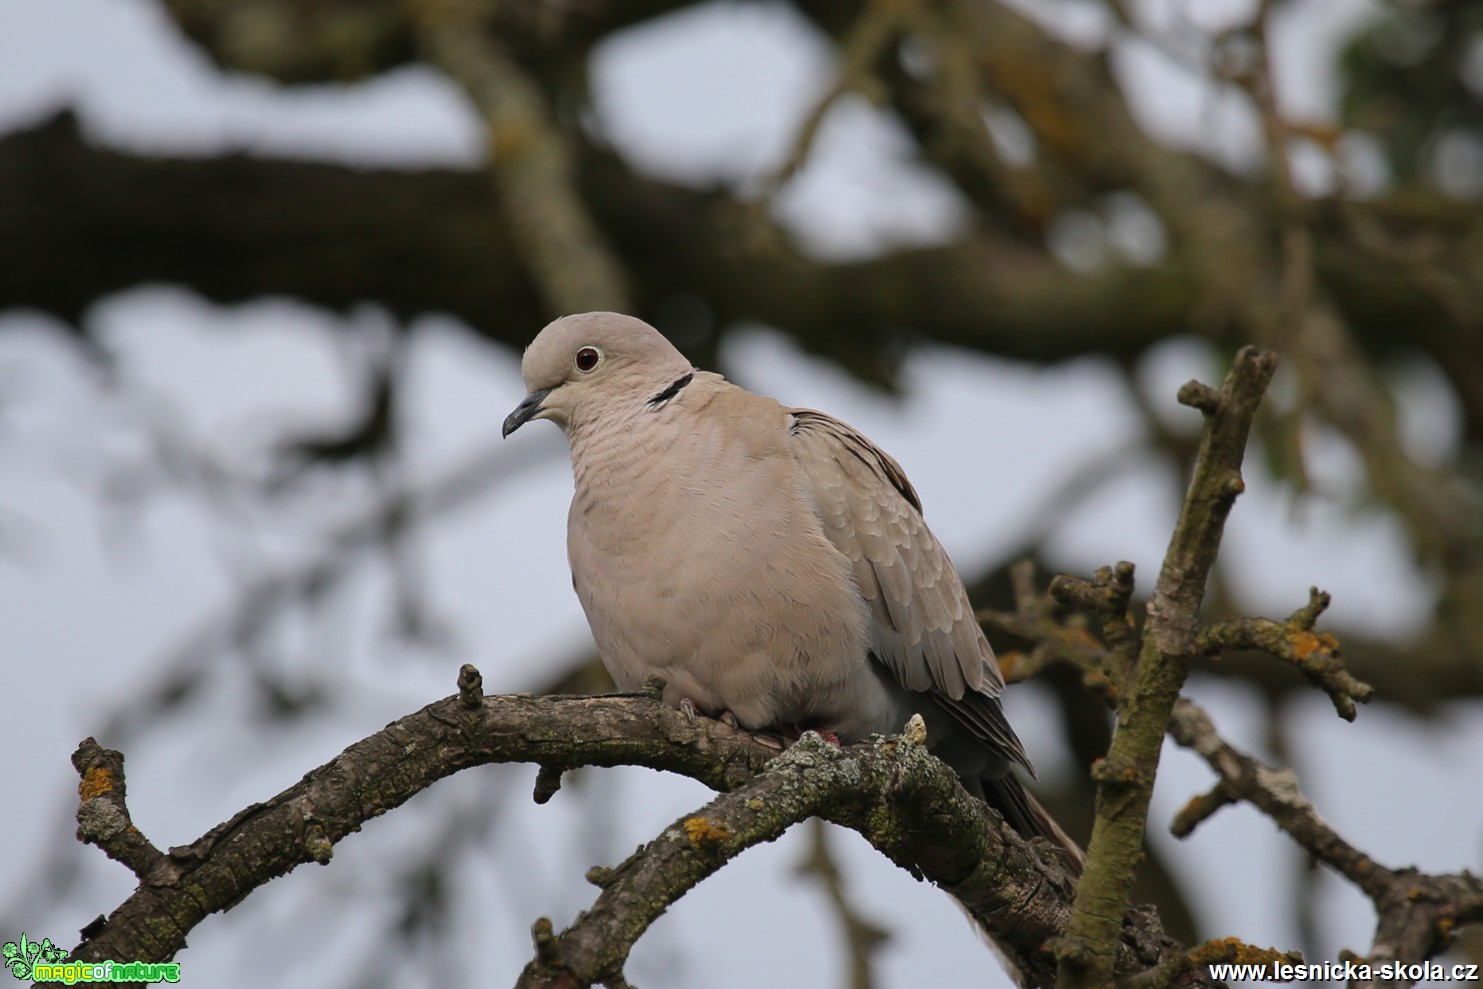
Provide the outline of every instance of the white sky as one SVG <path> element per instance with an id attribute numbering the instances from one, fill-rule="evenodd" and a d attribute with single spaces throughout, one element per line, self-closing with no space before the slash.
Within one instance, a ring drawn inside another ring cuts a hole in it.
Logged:
<path id="1" fill-rule="evenodd" d="M 117 361 L 118 390 L 83 364 L 47 317 L 0 312 L 0 516 L 12 555 L 0 557 L 0 642 L 10 703 L 0 728 L 2 750 L 24 754 L 0 810 L 0 918 L 58 942 L 129 893 L 128 873 L 92 849 L 67 849 L 83 883 L 58 906 L 34 912 L 16 899 L 44 856 L 71 840 L 72 747 L 111 724 L 120 703 L 156 678 L 161 658 L 230 604 L 241 581 L 318 556 L 319 537 L 374 495 L 363 481 L 326 476 L 269 511 L 212 512 L 176 489 L 150 495 L 128 525 L 96 508 L 101 465 L 137 462 L 160 440 L 231 451 L 226 469 L 251 476 L 285 428 L 348 416 L 351 331 L 376 334 L 373 309 L 342 318 L 279 299 L 223 310 L 176 288 L 152 286 L 102 301 L 87 317 Z M 218 655 L 206 697 L 126 742 L 134 820 L 160 846 L 183 843 L 399 715 L 450 692 L 459 662 L 477 662 L 491 690 L 529 689 L 590 643 L 566 574 L 563 522 L 570 481 L 557 431 L 536 426 L 511 441 L 507 455 L 539 462 L 423 534 L 415 559 L 435 615 L 451 633 L 446 649 L 405 646 L 387 637 L 389 584 L 384 560 L 363 559 L 316 615 L 288 614 L 264 643 L 262 665 L 309 684 L 330 670 L 349 687 L 308 723 L 266 723 L 247 703 L 247 666 Z M 600 771 L 542 808 L 528 801 L 532 771 L 521 767 L 462 774 L 341 845 L 328 869 L 301 869 L 198 928 L 181 958 L 187 986 L 245 985 L 265 943 L 291 967 L 281 984 L 307 986 L 396 960 L 375 955 L 400 869 L 451 815 L 488 824 L 459 879 L 456 965 L 484 966 L 453 981 L 508 982 L 529 956 L 528 923 L 544 912 L 562 926 L 596 893 L 580 879 L 589 864 L 611 864 L 708 796 L 699 785 L 638 770 Z M 405 70 L 363 86 L 295 91 L 217 72 L 178 38 L 148 0 L 52 0 L 0 5 L 0 129 L 21 126 L 66 103 L 78 106 L 91 134 L 128 148 L 206 154 L 236 148 L 374 164 L 474 163 L 482 153 L 477 122 L 452 87 L 428 70 Z M 1044 503 L 1091 454 L 1137 438 L 1138 421 L 1116 371 L 1092 359 L 1044 371 L 937 349 L 912 357 L 899 403 L 869 392 L 760 327 L 729 345 L 726 368 L 746 386 L 842 416 L 900 459 L 922 495 L 932 527 L 970 574 L 1018 546 Z M 695 180 L 753 180 L 786 150 L 792 128 L 829 77 L 828 49 L 783 7 L 709 6 L 633 32 L 604 48 L 592 71 L 602 125 L 624 153 L 657 172 Z M 1303 780 L 1326 818 L 1382 861 L 1448 870 L 1479 865 L 1483 787 L 1469 786 L 1483 735 L 1477 704 L 1445 711 L 1431 728 L 1375 708 L 1344 726 L 1318 694 L 1287 715 Z M 1400 637 L 1423 621 L 1431 592 L 1393 523 L 1342 503 L 1355 460 L 1337 440 L 1314 436 L 1315 474 L 1341 497 L 1294 506 L 1253 461 L 1223 549 L 1229 581 L 1250 608 L 1286 614 L 1317 584 L 1335 593 L 1331 624 Z M 838 983 L 838 950 L 820 895 L 790 874 L 803 847 L 792 837 L 753 851 L 682 900 L 638 947 L 629 974 L 644 986 Z M 845 256 L 945 236 L 962 209 L 950 189 L 926 180 L 894 125 L 860 102 L 832 114 L 811 162 L 785 196 L 783 214 L 817 250 Z M 1296 937 L 1289 904 L 1297 856 L 1270 824 L 1245 808 L 1225 812 L 1182 845 L 1162 834 L 1172 811 L 1211 781 L 1192 756 L 1170 753 L 1155 800 L 1153 833 L 1195 888 L 1206 931 L 1288 948 Z M 521 395 L 516 355 L 489 351 L 446 320 L 428 318 L 414 339 L 405 412 L 408 476 L 429 482 L 493 442 L 499 422 Z M 957 984 L 965 971 L 1007 985 L 947 897 L 890 867 L 856 837 L 836 835 L 862 909 L 898 932 L 882 958 L 883 985 Z M 1152 580 L 1178 504 L 1160 465 L 1135 461 L 1073 509 L 1049 546 L 1057 564 L 1078 573 L 1124 558 Z M 1245 146 L 1241 109 L 1209 94 L 1150 50 L 1119 58 L 1150 130 L 1226 154 Z M 1278 76 L 1294 111 L 1322 117 L 1333 107 L 1324 54 L 1366 4 L 1293 3 L 1278 30 Z M 1457 441 L 1452 410 L 1425 367 L 1398 375 L 1409 432 L 1430 457 L 1444 458 Z M 1334 882 L 1325 886 L 1319 960 L 1368 945 L 1368 906 Z M 1256 699 L 1237 687 L 1197 683 L 1194 692 L 1235 742 L 1260 752 L 1266 732 Z M 1011 716 L 1047 776 L 1066 765 L 1050 706 L 1030 687 L 1011 693 Z M 1160 347 L 1141 371 L 1145 388 L 1177 418 L 1172 392 L 1189 376 L 1213 374 L 1198 343 Z M 448 985 L 448 973 L 403 965 L 389 985 Z"/>

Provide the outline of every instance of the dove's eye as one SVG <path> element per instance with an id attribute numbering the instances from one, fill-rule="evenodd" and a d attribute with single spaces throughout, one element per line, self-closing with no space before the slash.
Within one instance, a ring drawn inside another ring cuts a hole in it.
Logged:
<path id="1" fill-rule="evenodd" d="M 585 373 L 594 370 L 601 360 L 602 354 L 596 347 L 584 346 L 577 351 L 574 362 L 577 370 Z"/>

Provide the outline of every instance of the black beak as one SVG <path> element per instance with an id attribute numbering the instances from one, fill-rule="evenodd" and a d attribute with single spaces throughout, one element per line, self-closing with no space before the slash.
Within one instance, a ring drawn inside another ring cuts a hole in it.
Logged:
<path id="1" fill-rule="evenodd" d="M 504 421 L 502 428 L 502 438 L 507 437 L 537 414 L 542 410 L 541 403 L 553 389 L 547 388 L 529 393 Z"/>

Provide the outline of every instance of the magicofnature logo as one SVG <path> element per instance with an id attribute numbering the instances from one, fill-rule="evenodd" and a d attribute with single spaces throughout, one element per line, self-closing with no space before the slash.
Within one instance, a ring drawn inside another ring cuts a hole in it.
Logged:
<path id="1" fill-rule="evenodd" d="M 18 979 L 41 983 L 49 982 L 73 985 L 78 983 L 147 982 L 179 982 L 181 966 L 177 963 L 98 961 L 64 961 L 67 952 L 47 938 L 38 943 L 31 941 L 23 931 L 18 940 L 6 942 L 0 948 L 5 968 Z"/>

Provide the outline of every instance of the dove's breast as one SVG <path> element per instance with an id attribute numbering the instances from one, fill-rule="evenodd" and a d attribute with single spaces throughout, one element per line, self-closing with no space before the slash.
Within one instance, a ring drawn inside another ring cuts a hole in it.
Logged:
<path id="1" fill-rule="evenodd" d="M 575 487 L 569 518 L 568 546 L 574 584 L 605 664 L 622 689 L 638 689 L 649 675 L 664 677 L 668 702 L 687 698 L 709 715 L 730 711 L 746 727 L 782 726 L 829 729 L 848 739 L 894 729 L 897 715 L 889 691 L 867 658 L 869 611 L 847 560 L 825 537 L 786 440 L 787 414 L 778 404 L 716 380 L 700 380 L 675 403 L 613 425 L 571 436 Z"/>

